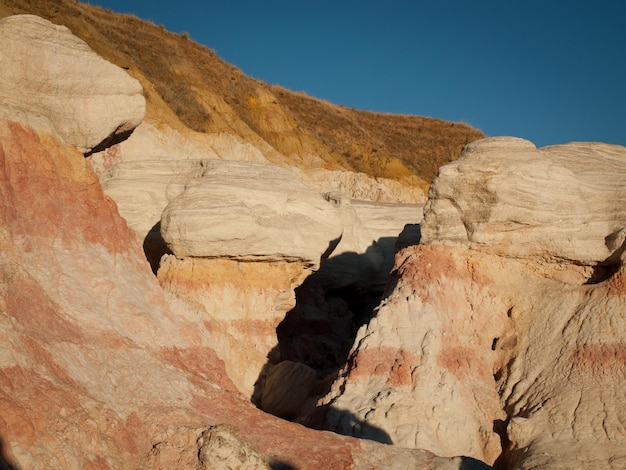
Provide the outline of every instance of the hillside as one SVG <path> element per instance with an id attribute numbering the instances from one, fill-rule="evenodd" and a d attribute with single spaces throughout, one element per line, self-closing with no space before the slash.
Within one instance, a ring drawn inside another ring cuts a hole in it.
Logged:
<path id="1" fill-rule="evenodd" d="M 177 129 L 187 128 L 197 132 L 226 132 L 237 135 L 244 141 L 276 150 L 276 162 L 285 156 L 301 167 L 303 156 L 314 155 L 322 159 L 326 168 L 341 168 L 422 185 L 431 181 L 439 167 L 457 158 L 464 145 L 483 136 L 481 132 L 464 124 L 416 116 L 382 114 L 346 108 L 249 78 L 238 69 L 220 59 L 213 51 L 190 40 L 187 36 L 170 33 L 162 26 L 72 0 L 0 0 L 0 17 L 21 13 L 31 13 L 66 26 L 106 59 L 126 69 L 142 83 L 147 101 L 147 122 Z"/>

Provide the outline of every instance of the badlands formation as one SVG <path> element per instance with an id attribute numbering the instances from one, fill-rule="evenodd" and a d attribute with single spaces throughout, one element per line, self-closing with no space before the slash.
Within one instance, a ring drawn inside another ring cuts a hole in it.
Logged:
<path id="1" fill-rule="evenodd" d="M 459 159 L 441 168 L 426 195 L 400 182 L 332 169 L 291 167 L 265 144 L 254 145 L 223 133 L 190 139 L 184 134 L 165 134 L 143 120 L 145 108 L 141 85 L 122 69 L 102 59 L 67 29 L 30 14 L 0 19 L 0 451 L 0 468 L 148 468 L 447 469 L 626 468 L 626 253 L 626 148 L 602 144 L 578 143 L 538 149 L 528 141 L 507 137 L 482 139 L 467 146 Z"/>

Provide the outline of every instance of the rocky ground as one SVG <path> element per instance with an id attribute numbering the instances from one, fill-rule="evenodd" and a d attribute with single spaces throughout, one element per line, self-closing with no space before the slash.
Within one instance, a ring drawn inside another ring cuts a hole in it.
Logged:
<path id="1" fill-rule="evenodd" d="M 0 468 L 399 468 L 626 468 L 626 293 L 624 278 L 626 148 L 582 142 L 539 149 L 526 140 L 507 137 L 484 139 L 468 145 L 459 159 L 441 168 L 426 197 L 414 185 L 345 171 L 272 165 L 265 150 L 222 133 L 206 134 L 202 141 L 141 123 L 146 109 L 141 85 L 122 69 L 105 61 L 66 29 L 35 16 L 22 15 L 0 21 Z"/>

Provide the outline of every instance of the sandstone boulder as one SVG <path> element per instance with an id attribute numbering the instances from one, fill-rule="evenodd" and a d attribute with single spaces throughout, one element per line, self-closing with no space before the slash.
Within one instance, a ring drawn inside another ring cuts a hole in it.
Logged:
<path id="1" fill-rule="evenodd" d="M 47 130 L 59 136 L 66 143 L 86 153 L 123 139 L 142 121 L 145 113 L 145 101 L 140 83 L 129 76 L 127 72 L 103 59 L 90 49 L 86 43 L 73 35 L 67 27 L 56 25 L 35 15 L 15 15 L 0 20 L 0 117 L 18 120 L 33 127 Z"/>
<path id="2" fill-rule="evenodd" d="M 293 420 L 300 414 L 310 396 L 314 395 L 317 376 L 316 372 L 310 367 L 302 363 L 289 361 L 283 361 L 271 367 L 264 381 L 263 388 L 259 398 L 259 407 L 265 411 L 281 418 Z"/>
<path id="3" fill-rule="evenodd" d="M 505 256 L 523 258 L 538 258 L 545 261 L 561 261 L 593 266 L 611 261 L 621 253 L 626 235 L 622 230 L 626 224 L 626 193 L 623 189 L 623 183 L 626 179 L 626 151 L 625 147 L 596 143 L 575 143 L 536 149 L 531 142 L 519 138 L 503 137 L 480 140 L 468 145 L 459 160 L 443 167 L 431 187 L 429 201 L 425 209 L 425 222 L 421 232 L 425 243 L 459 241 L 482 250 Z"/>
<path id="4" fill-rule="evenodd" d="M 201 178 L 193 180 L 180 195 L 170 202 L 163 212 L 161 220 L 161 235 L 173 253 L 180 257 L 219 257 L 250 261 L 297 261 L 314 268 L 318 267 L 321 259 L 333 250 L 341 237 L 343 227 L 338 211 L 318 193 L 306 188 L 287 170 L 268 165 L 241 162 L 216 160 L 211 162 Z"/>

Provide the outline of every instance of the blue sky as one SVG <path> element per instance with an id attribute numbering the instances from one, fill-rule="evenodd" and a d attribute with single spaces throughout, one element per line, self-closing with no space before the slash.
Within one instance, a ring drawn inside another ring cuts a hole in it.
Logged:
<path id="1" fill-rule="evenodd" d="M 89 0 L 93 4 L 142 17 L 175 32 L 188 32 L 192 39 L 216 51 L 220 57 L 254 78 L 338 104 L 372 111 L 420 115 L 467 122 L 491 136 L 510 135 L 527 138 L 539 146 L 576 141 L 598 141 L 626 145 L 626 1 L 526 0 L 335 1 L 221 0 L 217 2 L 194 0 Z"/>

